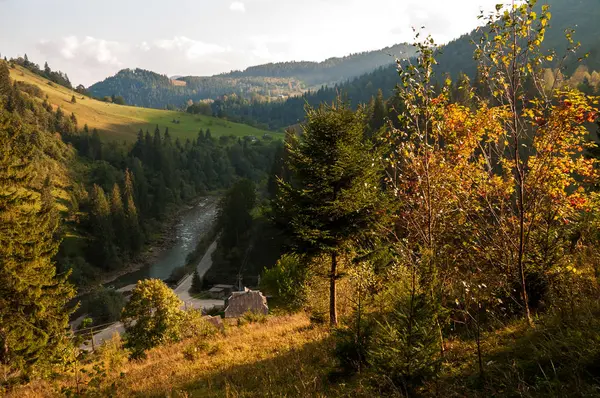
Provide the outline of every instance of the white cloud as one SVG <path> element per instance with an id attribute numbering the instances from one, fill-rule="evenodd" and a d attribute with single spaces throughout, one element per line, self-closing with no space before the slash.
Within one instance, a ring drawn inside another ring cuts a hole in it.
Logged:
<path id="1" fill-rule="evenodd" d="M 226 52 L 230 49 L 214 44 L 204 42 L 191 39 L 184 36 L 177 36 L 172 39 L 162 40 L 155 41 L 155 46 L 164 50 L 176 50 L 184 53 L 188 59 L 192 60 L 201 58 L 206 55 Z"/>
<path id="2" fill-rule="evenodd" d="M 139 67 L 166 74 L 210 75 L 234 69 L 241 64 L 245 66 L 258 62 L 258 58 L 252 55 L 253 50 L 259 48 L 258 44 L 250 43 L 248 53 L 246 49 L 240 48 L 235 52 L 231 47 L 192 39 L 185 36 L 176 36 L 172 38 L 134 43 L 118 42 L 88 37 L 68 36 L 57 40 L 46 40 L 39 42 L 37 48 L 53 68 L 66 71 L 74 82 L 89 85 L 101 78 L 111 75 L 123 68 L 132 68 Z M 250 64 L 244 63 L 244 58 L 249 55 L 252 60 Z"/>
<path id="3" fill-rule="evenodd" d="M 320 61 L 330 57 L 377 49 L 413 39 L 412 27 L 426 26 L 423 35 L 431 33 L 438 43 L 444 43 L 476 27 L 479 8 L 491 10 L 497 2 L 506 0 L 460 0 L 460 7 L 455 7 L 447 0 L 231 0 L 224 2 L 208 2 L 199 13 L 194 0 L 173 0 L 173 8 L 149 7 L 144 9 L 146 19 L 161 19 L 161 24 L 131 24 L 139 15 L 140 0 L 103 0 L 102 5 L 82 5 L 74 0 L 63 0 L 60 4 L 72 4 L 60 12 L 73 20 L 71 25 L 60 24 L 48 16 L 58 11 L 54 2 L 43 2 L 35 9 L 37 17 L 30 17 L 28 8 L 22 5 L 23 2 L 10 2 L 20 9 L 6 24 L 0 24 L 0 47 L 10 56 L 27 52 L 31 59 L 43 63 L 46 59 L 52 68 L 66 71 L 74 82 L 88 85 L 115 73 L 120 69 L 140 67 L 169 75 L 210 75 L 269 62 L 300 60 Z M 36 32 L 14 22 L 24 18 L 29 19 L 39 35 L 48 35 L 51 40 L 27 42 Z M 116 19 L 109 38 L 118 38 L 119 42 L 100 37 L 105 33 L 105 22 L 108 17 Z M 126 4 L 118 16 L 110 17 L 107 4 L 115 5 Z M 352 28 L 340 31 L 339 24 L 332 23 L 332 18 Z M 310 21 L 310 29 L 306 29 L 306 21 Z"/>
<path id="4" fill-rule="evenodd" d="M 236 12 L 240 12 L 244 13 L 246 11 L 245 6 L 245 4 L 239 1 L 235 1 L 231 3 L 229 9 L 232 11 Z"/>
<path id="5" fill-rule="evenodd" d="M 38 49 L 44 54 L 59 56 L 67 60 L 76 60 L 81 61 L 90 66 L 110 65 L 117 66 L 121 66 L 122 64 L 119 59 L 119 55 L 121 55 L 127 51 L 127 46 L 117 42 L 98 39 L 88 36 L 81 39 L 75 36 L 69 36 L 56 41 L 42 40 L 38 45 Z"/>

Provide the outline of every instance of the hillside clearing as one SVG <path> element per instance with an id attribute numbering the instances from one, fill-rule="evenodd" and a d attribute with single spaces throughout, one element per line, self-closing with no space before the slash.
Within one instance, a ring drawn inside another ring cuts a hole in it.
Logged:
<path id="1" fill-rule="evenodd" d="M 124 140 L 130 142 L 134 141 L 139 130 L 153 132 L 157 124 L 163 131 L 167 126 L 172 137 L 183 140 L 196 138 L 200 129 L 210 130 L 213 137 L 234 135 L 239 137 L 248 136 L 262 137 L 267 131 L 213 117 L 198 115 L 194 115 L 182 112 L 118 105 L 95 100 L 53 83 L 17 65 L 10 73 L 11 78 L 17 81 L 21 81 L 38 86 L 48 96 L 48 100 L 55 108 L 60 106 L 67 115 L 75 113 L 80 128 L 87 124 L 90 129 L 97 128 L 101 136 L 106 139 Z M 77 102 L 72 104 L 71 99 L 74 94 Z"/>

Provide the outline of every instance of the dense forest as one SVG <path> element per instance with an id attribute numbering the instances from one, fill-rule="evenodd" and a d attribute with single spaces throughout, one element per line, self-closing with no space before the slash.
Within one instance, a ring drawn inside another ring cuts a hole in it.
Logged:
<path id="1" fill-rule="evenodd" d="M 337 58 L 330 58 L 321 62 L 292 62 L 273 63 L 250 67 L 242 71 L 234 71 L 218 76 L 241 77 L 292 77 L 300 80 L 309 87 L 333 84 L 347 80 L 382 67 L 394 64 L 396 59 L 411 58 L 416 54 L 413 46 L 406 44 L 398 44 L 378 50 L 359 53 Z"/>

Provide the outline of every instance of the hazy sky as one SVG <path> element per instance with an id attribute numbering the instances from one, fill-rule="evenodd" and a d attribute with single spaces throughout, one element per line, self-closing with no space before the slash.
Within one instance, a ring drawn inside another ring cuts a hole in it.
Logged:
<path id="1" fill-rule="evenodd" d="M 209 75 L 269 62 L 299 60 L 321 61 L 329 57 L 381 48 L 405 41 L 412 41 L 412 27 L 425 26 L 438 42 L 445 42 L 467 32 L 476 26 L 479 9 L 489 10 L 500 0 L 168 0 L 0 0 L 0 54 L 12 57 L 27 53 L 31 60 L 42 65 L 47 60 L 52 68 L 67 72 L 73 83 L 88 85 L 115 73 L 120 69 L 140 67 L 169 75 Z"/>

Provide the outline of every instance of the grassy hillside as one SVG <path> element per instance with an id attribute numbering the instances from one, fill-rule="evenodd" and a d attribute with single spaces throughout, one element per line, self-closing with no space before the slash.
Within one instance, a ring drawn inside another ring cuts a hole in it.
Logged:
<path id="1" fill-rule="evenodd" d="M 312 324 L 306 314 L 271 316 L 256 323 L 237 325 L 234 320 L 228 326 L 224 335 L 187 340 L 151 350 L 145 360 L 128 361 L 119 338 L 115 338 L 83 367 L 89 371 L 96 365 L 107 370 L 106 377 L 97 377 L 95 373 L 62 375 L 51 381 L 37 381 L 15 389 L 7 396 L 23 398 L 62 396 L 58 392 L 65 388 L 76 390 L 78 384 L 83 396 L 141 397 L 329 397 L 368 397 L 379 396 L 402 397 L 401 387 L 390 384 L 384 376 L 367 370 L 360 374 L 350 375 L 341 372 L 335 354 L 335 336 L 324 326 Z M 539 319 L 537 329 L 528 329 L 524 321 L 513 322 L 494 332 L 485 333 L 482 337 L 483 360 L 486 365 L 487 377 L 482 382 L 477 373 L 476 341 L 467 339 L 448 341 L 440 377 L 427 383 L 417 392 L 420 397 L 438 397 L 441 390 L 448 397 L 554 397 L 597 396 L 597 344 L 591 343 L 598 338 L 598 308 L 591 312 L 574 316 L 566 324 L 551 316 Z"/>
<path id="2" fill-rule="evenodd" d="M 196 138 L 200 129 L 209 129 L 214 137 L 225 135 L 245 136 L 250 135 L 261 137 L 265 131 L 241 124 L 232 123 L 224 120 L 206 116 L 188 114 L 180 112 L 124 106 L 93 100 L 66 88 L 53 83 L 17 65 L 15 69 L 10 70 L 11 78 L 18 81 L 22 81 L 39 86 L 48 96 L 48 101 L 56 108 L 60 106 L 67 115 L 75 112 L 80 128 L 86 123 L 90 129 L 97 128 L 103 138 L 130 141 L 135 140 L 137 132 L 141 129 L 153 131 L 157 124 L 163 129 L 167 126 L 172 136 L 183 140 Z M 70 100 L 74 94 L 78 102 L 73 104 Z M 180 122 L 175 124 L 174 119 Z"/>

